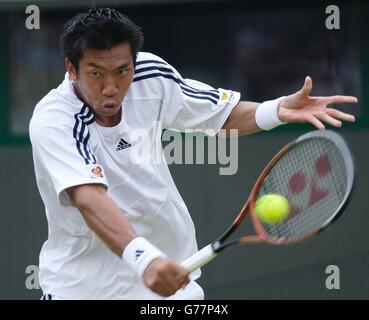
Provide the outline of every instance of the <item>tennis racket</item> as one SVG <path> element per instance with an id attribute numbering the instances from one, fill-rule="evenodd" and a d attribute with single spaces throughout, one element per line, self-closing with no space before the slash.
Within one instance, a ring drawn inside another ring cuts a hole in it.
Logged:
<path id="1" fill-rule="evenodd" d="M 301 136 L 287 145 L 278 152 L 262 171 L 241 211 L 227 231 L 215 241 L 184 261 L 181 265 L 191 273 L 209 262 L 225 249 L 236 244 L 256 243 L 265 242 L 270 244 L 279 245 L 299 242 L 309 238 L 322 231 L 339 217 L 349 203 L 354 183 L 354 166 L 350 150 L 341 136 L 334 131 L 314 131 Z M 291 208 L 288 217 L 279 223 L 268 224 L 260 220 L 255 213 L 255 203 L 258 198 L 267 194 L 277 194 L 282 195 L 288 199 Z M 251 214 L 255 235 L 246 235 L 237 239 L 230 239 L 230 237 L 241 224 L 249 211 Z"/>

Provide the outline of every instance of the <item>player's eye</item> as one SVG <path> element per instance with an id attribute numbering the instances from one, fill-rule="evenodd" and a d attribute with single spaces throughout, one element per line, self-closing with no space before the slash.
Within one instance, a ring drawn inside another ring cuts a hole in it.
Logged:
<path id="1" fill-rule="evenodd" d="M 118 71 L 118 75 L 123 76 L 127 74 L 129 70 L 130 69 L 119 69 Z"/>
<path id="2" fill-rule="evenodd" d="M 97 71 L 91 71 L 90 74 L 91 76 L 96 78 L 100 76 L 101 76 L 101 72 Z"/>

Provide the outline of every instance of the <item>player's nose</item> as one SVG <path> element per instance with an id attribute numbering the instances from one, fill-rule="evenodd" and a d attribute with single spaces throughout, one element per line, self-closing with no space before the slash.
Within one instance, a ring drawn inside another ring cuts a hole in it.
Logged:
<path id="1" fill-rule="evenodd" d="M 105 96 L 110 97 L 112 97 L 118 94 L 118 88 L 116 84 L 112 81 L 106 81 L 103 86 L 102 94 Z"/>

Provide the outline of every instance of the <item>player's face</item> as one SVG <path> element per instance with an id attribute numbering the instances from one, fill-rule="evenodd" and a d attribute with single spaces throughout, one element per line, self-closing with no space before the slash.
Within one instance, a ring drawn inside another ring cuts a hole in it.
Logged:
<path id="1" fill-rule="evenodd" d="M 134 64 L 130 44 L 126 42 L 114 47 L 110 50 L 87 49 L 83 55 L 79 62 L 79 71 L 77 72 L 69 60 L 66 61 L 67 69 L 71 77 L 75 82 L 75 88 L 77 95 L 91 107 L 97 122 L 104 126 L 113 126 L 119 123 L 121 116 L 121 108 L 124 97 L 133 80 L 134 72 Z"/>

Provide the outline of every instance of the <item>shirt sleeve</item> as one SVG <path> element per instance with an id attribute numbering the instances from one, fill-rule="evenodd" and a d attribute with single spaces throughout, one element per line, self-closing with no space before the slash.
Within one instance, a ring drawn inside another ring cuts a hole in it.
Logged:
<path id="1" fill-rule="evenodd" d="M 82 112 L 75 115 L 66 115 L 62 113 L 58 115 L 51 116 L 47 114 L 32 120 L 30 124 L 30 137 L 32 145 L 37 178 L 45 181 L 54 189 L 61 204 L 67 206 L 71 205 L 69 197 L 65 190 L 70 187 L 86 184 L 102 184 L 108 187 L 103 168 L 98 162 L 98 160 L 93 153 L 90 143 L 90 134 L 87 126 L 94 120 L 92 116 L 86 108 L 85 114 Z"/>
<path id="2" fill-rule="evenodd" d="M 208 85 L 198 81 L 190 79 L 184 79 L 177 70 L 160 58 L 155 56 L 155 58 L 148 61 L 142 61 L 138 68 L 137 72 L 139 76 L 147 78 L 155 77 L 161 80 L 164 93 L 164 109 L 161 117 L 162 123 L 164 129 L 175 129 L 183 132 L 187 129 L 198 130 L 196 129 L 214 131 L 214 136 L 223 127 L 231 112 L 240 100 L 241 94 L 237 92 L 220 88 L 216 89 Z"/>

